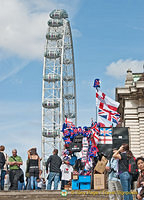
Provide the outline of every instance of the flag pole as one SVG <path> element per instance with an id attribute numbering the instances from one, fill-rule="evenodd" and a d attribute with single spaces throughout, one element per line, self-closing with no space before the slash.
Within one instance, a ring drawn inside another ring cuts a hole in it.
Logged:
<path id="1" fill-rule="evenodd" d="M 95 79 L 94 82 L 93 88 L 94 86 L 96 89 L 96 94 L 98 91 L 98 87 L 100 87 L 100 80 L 99 79 Z M 97 98 L 96 101 L 96 123 L 98 119 L 98 111 L 97 108 L 98 110 L 97 105 Z"/>
<path id="2" fill-rule="evenodd" d="M 96 123 L 97 121 L 97 117 L 98 119 L 97 115 L 98 111 L 97 113 L 97 102 L 96 105 Z M 98 92 L 98 89 L 96 87 L 96 92 Z"/>

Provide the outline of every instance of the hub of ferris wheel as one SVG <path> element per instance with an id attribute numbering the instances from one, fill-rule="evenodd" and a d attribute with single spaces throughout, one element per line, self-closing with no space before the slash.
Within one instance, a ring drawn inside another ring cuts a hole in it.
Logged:
<path id="1" fill-rule="evenodd" d="M 67 12 L 64 10 L 53 10 L 50 14 L 50 18 L 48 22 L 48 30 L 46 36 L 46 43 L 44 55 L 43 73 L 42 96 L 42 150 L 43 170 L 45 170 L 45 163 L 48 157 L 52 152 L 55 147 L 59 150 L 59 154 L 61 157 L 62 150 L 64 145 L 62 139 L 63 136 L 61 131 L 65 118 L 69 118 L 76 126 L 77 122 L 77 117 L 76 94 L 75 69 L 74 60 L 73 46 L 71 30 Z"/>

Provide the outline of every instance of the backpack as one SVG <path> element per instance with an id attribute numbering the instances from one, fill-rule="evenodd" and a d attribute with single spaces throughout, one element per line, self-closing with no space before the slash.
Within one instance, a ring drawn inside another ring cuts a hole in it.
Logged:
<path id="1" fill-rule="evenodd" d="M 0 169 L 3 169 L 4 166 L 6 161 L 5 158 L 4 154 L 1 152 L 0 153 Z"/>
<path id="2" fill-rule="evenodd" d="M 137 181 L 139 174 L 137 166 L 135 157 L 132 157 L 128 159 L 128 171 L 132 176 L 132 182 Z"/>

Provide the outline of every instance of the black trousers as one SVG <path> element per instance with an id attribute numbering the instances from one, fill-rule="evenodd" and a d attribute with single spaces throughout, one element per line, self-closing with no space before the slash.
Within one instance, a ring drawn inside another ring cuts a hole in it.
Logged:
<path id="1" fill-rule="evenodd" d="M 65 180 L 61 180 L 61 189 L 63 190 L 65 185 L 67 185 L 69 181 Z"/>
<path id="2" fill-rule="evenodd" d="M 19 174 L 19 170 L 10 170 L 9 176 L 10 180 L 10 188 L 8 189 L 13 190 L 18 190 L 18 184 Z"/>

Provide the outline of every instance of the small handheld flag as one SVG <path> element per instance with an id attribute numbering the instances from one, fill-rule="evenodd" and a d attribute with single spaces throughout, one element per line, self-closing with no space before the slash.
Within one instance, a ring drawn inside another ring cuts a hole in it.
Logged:
<path id="1" fill-rule="evenodd" d="M 95 87 L 97 89 L 99 86 L 100 88 L 100 79 L 95 79 L 93 87 Z"/>

